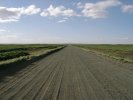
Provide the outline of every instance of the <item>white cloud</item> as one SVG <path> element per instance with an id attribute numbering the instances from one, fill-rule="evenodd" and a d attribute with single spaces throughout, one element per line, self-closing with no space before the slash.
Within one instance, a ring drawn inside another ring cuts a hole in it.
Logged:
<path id="1" fill-rule="evenodd" d="M 20 8 L 12 8 L 0 7 L 0 22 L 5 22 L 18 21 L 18 20 L 21 15 L 21 14 L 20 10 L 21 12 Z"/>
<path id="2" fill-rule="evenodd" d="M 6 32 L 8 31 L 4 29 L 0 29 L 0 32 Z"/>
<path id="3" fill-rule="evenodd" d="M 13 38 L 17 38 L 17 36 L 13 34 L 0 34 L 0 39 L 6 39 Z"/>
<path id="4" fill-rule="evenodd" d="M 0 38 L 16 38 L 18 36 L 14 35 L 4 35 L 0 36 Z"/>
<path id="5" fill-rule="evenodd" d="M 15 44 L 18 39 L 19 41 L 21 40 L 17 38 L 19 37 L 17 35 L 11 34 L 0 34 L 0 43 L 12 43 L 13 40 Z"/>
<path id="6" fill-rule="evenodd" d="M 122 11 L 125 12 L 129 13 L 133 13 L 133 5 L 123 5 L 122 7 Z"/>
<path id="7" fill-rule="evenodd" d="M 62 18 L 65 20 L 66 20 L 70 19 L 67 17 Z"/>
<path id="8" fill-rule="evenodd" d="M 82 8 L 83 6 L 81 2 L 78 2 L 77 5 L 78 8 Z"/>
<path id="9" fill-rule="evenodd" d="M 22 13 L 22 14 L 31 15 L 39 13 L 41 10 L 42 9 L 38 8 L 34 5 L 30 5 L 29 7 L 25 8 L 23 12 Z"/>
<path id="10" fill-rule="evenodd" d="M 73 10 L 69 8 L 68 9 L 63 6 L 53 7 L 53 5 L 50 5 L 47 9 L 43 9 L 45 10 L 39 15 L 46 17 L 44 16 L 55 16 L 53 17 L 62 16 L 70 17 L 74 16 L 78 16 L 76 12 Z"/>
<path id="11" fill-rule="evenodd" d="M 85 3 L 84 5 L 80 3 L 77 4 L 78 9 L 79 8 L 83 8 L 82 9 L 83 16 L 88 17 L 95 19 L 100 18 L 106 18 L 107 16 L 107 9 L 111 7 L 120 5 L 122 3 L 120 1 L 116 0 L 102 0 L 104 1 L 100 1 L 96 3 Z"/>
<path id="12" fill-rule="evenodd" d="M 11 22 L 18 21 L 22 15 L 29 15 L 36 14 L 40 12 L 40 8 L 38 8 L 34 5 L 30 5 L 30 6 L 26 8 L 24 7 L 18 8 L 14 8 L 0 7 L 0 23 Z"/>
<path id="13" fill-rule="evenodd" d="M 121 39 L 125 40 L 129 40 L 129 37 L 122 37 Z"/>
<path id="14" fill-rule="evenodd" d="M 66 22 L 65 18 L 64 20 L 60 20 L 57 22 L 61 23 Z"/>

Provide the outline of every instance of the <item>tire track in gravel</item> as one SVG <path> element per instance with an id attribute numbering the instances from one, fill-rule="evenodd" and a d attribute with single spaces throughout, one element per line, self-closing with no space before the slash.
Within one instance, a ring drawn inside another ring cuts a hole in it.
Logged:
<path id="1" fill-rule="evenodd" d="M 46 71 L 45 70 L 45 69 L 50 67 L 48 66 L 52 64 L 55 65 L 57 61 L 56 58 L 55 60 L 56 55 L 55 57 L 51 57 L 47 60 L 46 58 L 47 62 L 45 60 L 39 61 L 40 62 L 36 64 L 38 65 L 35 64 L 34 69 L 30 72 L 29 70 L 29 73 L 24 75 L 21 79 L 19 79 L 14 82 L 10 84 L 10 83 L 6 85 L 6 87 L 1 90 L 0 91 L 0 97 L 5 98 L 3 99 L 8 99 L 12 97 L 14 95 L 20 90 L 21 90 L 21 88 L 27 84 L 29 83 L 27 82 L 32 82 L 32 79 L 36 78 L 34 77 L 39 77 L 40 72 Z M 45 63 L 47 64 L 45 66 L 41 66 Z M 50 68 L 49 70 L 51 70 Z"/>
<path id="2" fill-rule="evenodd" d="M 42 62 L 38 62 L 37 65 L 33 63 L 33 64 L 28 66 L 28 67 L 21 71 L 23 73 L 18 73 L 15 77 L 11 77 L 13 78 L 8 82 L 3 84 L 0 84 L 1 88 L 0 89 L 2 89 L 5 87 L 8 88 L 7 86 L 11 87 L 10 84 L 13 83 L 11 84 L 16 83 L 28 76 L 28 75 L 33 73 L 33 71 L 37 71 L 35 70 L 40 68 L 37 66 L 41 64 L 45 62 L 40 61 Z M 51 60 L 50 58 L 48 62 L 46 58 L 46 60 L 47 62 L 45 66 L 46 66 L 52 62 L 50 62 Z M 48 63 L 48 64 L 47 65 L 47 63 Z M 33 65 L 34 65 L 34 66 L 33 67 Z M 18 78 L 18 76 L 19 76 L 19 77 Z M 3 91 L 4 90 L 2 90 L 2 91 Z M 37 67 L 38 67 L 38 68 L 37 68 Z"/>

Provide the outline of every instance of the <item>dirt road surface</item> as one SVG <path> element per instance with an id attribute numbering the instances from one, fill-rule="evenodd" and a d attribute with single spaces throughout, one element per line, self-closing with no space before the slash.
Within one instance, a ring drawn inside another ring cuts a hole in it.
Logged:
<path id="1" fill-rule="evenodd" d="M 133 65 L 131 64 L 122 64 L 118 62 L 99 56 L 95 54 L 84 51 L 76 47 L 71 46 L 67 46 L 67 47 L 43 59 L 33 63 L 24 69 L 23 69 L 13 76 L 9 76 L 2 82 L 0 82 L 0 100 L 133 100 Z"/>

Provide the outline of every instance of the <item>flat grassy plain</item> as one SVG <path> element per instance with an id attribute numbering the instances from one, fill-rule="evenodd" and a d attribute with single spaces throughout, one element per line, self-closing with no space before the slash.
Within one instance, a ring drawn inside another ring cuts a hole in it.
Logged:
<path id="1" fill-rule="evenodd" d="M 84 49 L 89 50 L 93 52 L 96 52 L 110 57 L 115 59 L 120 60 L 124 62 L 133 62 L 133 45 L 112 45 L 110 44 L 111 45 L 107 44 L 98 45 L 100 44 L 97 44 L 93 45 L 75 45 L 77 46 Z"/>
<path id="2" fill-rule="evenodd" d="M 52 44 L 54 45 L 50 44 L 52 45 L 42 44 L 26 44 L 28 45 L 24 44 L 26 45 L 22 44 L 21 45 L 9 44 L 5 45 L 1 44 L 0 47 L 0 65 L 3 64 L 5 64 L 15 62 L 22 60 L 26 60 L 31 59 L 37 56 L 39 56 L 45 53 L 50 50 L 55 49 L 59 47 L 61 47 L 61 45 L 56 45 Z"/>

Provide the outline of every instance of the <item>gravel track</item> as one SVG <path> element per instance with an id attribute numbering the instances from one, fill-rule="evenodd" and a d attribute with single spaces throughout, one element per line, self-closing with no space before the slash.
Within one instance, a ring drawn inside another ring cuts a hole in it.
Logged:
<path id="1" fill-rule="evenodd" d="M 133 66 L 132 64 L 128 64 L 120 63 L 93 53 L 84 51 L 76 47 L 71 46 L 67 46 L 67 47 L 41 60 L 35 62 L 30 65 L 24 69 L 23 69 L 13 76 L 7 77 L 4 82 L 0 82 L 0 100 L 133 100 Z"/>

